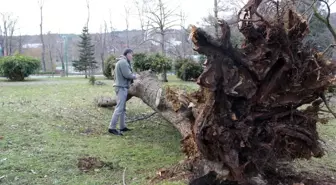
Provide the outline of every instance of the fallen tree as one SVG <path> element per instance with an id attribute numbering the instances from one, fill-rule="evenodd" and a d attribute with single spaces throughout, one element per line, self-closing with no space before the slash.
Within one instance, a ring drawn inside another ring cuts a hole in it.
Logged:
<path id="1" fill-rule="evenodd" d="M 192 26 L 191 38 L 195 46 L 194 51 L 207 56 L 203 73 L 199 77 L 197 82 L 201 87 L 199 91 L 188 94 L 165 87 L 150 71 L 143 72 L 130 88 L 128 99 L 134 96 L 139 98 L 169 122 L 175 126 L 182 136 L 182 150 L 193 165 L 193 173 L 192 180 L 210 176 L 215 184 L 214 179 L 224 179 L 241 184 L 259 184 L 294 183 L 289 181 L 283 182 L 275 180 L 277 171 L 278 162 L 289 161 L 299 158 L 323 157 L 324 152 L 320 145 L 316 126 L 320 104 L 325 101 L 324 92 L 335 80 L 334 73 L 335 65 L 325 59 L 321 53 L 315 53 L 309 48 L 304 48 L 300 42 L 309 31 L 307 21 L 300 15 L 290 8 L 283 8 L 276 4 L 276 11 L 273 19 L 267 19 L 256 11 L 262 0 L 250 0 L 239 14 L 241 20 L 240 30 L 246 38 L 245 47 L 241 49 L 233 48 L 230 42 L 230 29 L 227 23 L 221 19 L 218 23 L 222 34 L 221 39 L 216 39 L 199 28 Z M 97 104 L 103 107 L 114 106 L 117 102 L 111 98 L 102 97 L 97 100 Z M 190 184 L 198 184 L 197 179 Z"/>

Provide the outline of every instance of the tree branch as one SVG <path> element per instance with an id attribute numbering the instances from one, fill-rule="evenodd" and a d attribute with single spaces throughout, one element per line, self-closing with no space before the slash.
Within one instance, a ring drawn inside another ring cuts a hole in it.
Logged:
<path id="1" fill-rule="evenodd" d="M 324 18 L 320 13 L 319 14 L 317 9 L 315 4 L 315 6 L 313 6 L 314 14 L 318 19 L 326 25 L 328 29 L 331 33 L 333 37 L 335 44 L 336 42 L 336 33 L 334 27 L 330 24 L 329 20 L 330 14 L 330 7 L 327 2 L 323 0 L 318 0 L 326 4 L 328 12 L 327 13 L 327 18 Z"/>
<path id="2" fill-rule="evenodd" d="M 142 117 L 130 119 L 125 122 L 128 123 L 144 120 L 147 119 L 151 117 L 157 113 L 158 112 L 152 112 L 152 113 L 142 116 Z"/>
<path id="3" fill-rule="evenodd" d="M 125 177 L 126 171 L 126 166 L 123 173 L 123 185 L 126 185 Z"/>
<path id="4" fill-rule="evenodd" d="M 331 114 L 336 118 L 336 112 L 335 114 L 329 106 L 328 102 L 327 101 L 324 93 L 321 93 L 320 97 L 323 101 L 326 106 L 326 107 Z"/>
<path id="5" fill-rule="evenodd" d="M 330 45 L 322 52 L 322 56 L 323 56 L 331 49 L 329 48 L 334 48 L 336 45 L 336 44 L 332 44 Z"/>

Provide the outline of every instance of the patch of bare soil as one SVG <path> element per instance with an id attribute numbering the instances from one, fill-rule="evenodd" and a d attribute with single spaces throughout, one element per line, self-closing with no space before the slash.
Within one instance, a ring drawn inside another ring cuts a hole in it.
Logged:
<path id="1" fill-rule="evenodd" d="M 190 164 L 186 163 L 188 162 L 183 161 L 178 164 L 173 166 L 169 168 L 162 168 L 158 170 L 157 169 L 156 175 L 154 178 L 150 179 L 149 184 L 154 185 L 160 182 L 165 180 L 172 181 L 176 181 L 185 180 L 190 179 L 189 178 L 191 174 Z"/>
<path id="2" fill-rule="evenodd" d="M 84 158 L 79 158 L 78 161 L 77 166 L 80 171 L 84 172 L 95 171 L 100 169 L 101 168 L 106 167 L 110 169 L 114 169 L 115 167 L 116 166 L 112 164 L 114 163 L 109 162 L 105 162 L 100 160 L 99 158 L 93 157 L 82 157 Z"/>

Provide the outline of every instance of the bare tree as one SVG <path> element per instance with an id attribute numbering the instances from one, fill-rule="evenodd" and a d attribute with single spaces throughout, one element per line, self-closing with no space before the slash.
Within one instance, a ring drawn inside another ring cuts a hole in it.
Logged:
<path id="1" fill-rule="evenodd" d="M 116 53 L 116 49 L 114 45 L 114 42 L 115 38 L 113 25 L 112 18 L 112 14 L 110 9 L 109 11 L 109 16 L 110 14 L 109 21 L 109 28 L 108 32 L 109 32 L 108 44 L 109 42 L 108 46 L 109 52 L 108 50 L 109 54 L 112 50 L 114 55 Z"/>
<path id="2" fill-rule="evenodd" d="M 15 30 L 15 26 L 17 22 L 17 19 L 15 19 L 12 21 L 11 22 L 9 26 L 9 35 L 10 33 L 9 38 L 9 42 L 8 46 L 9 45 L 8 49 L 9 55 L 12 55 L 14 51 L 13 46 L 13 37 Z"/>
<path id="3" fill-rule="evenodd" d="M 20 32 L 18 43 L 18 51 L 21 55 L 23 52 L 22 50 L 23 46 L 23 41 L 21 33 Z"/>
<path id="4" fill-rule="evenodd" d="M 4 42 L 4 38 L 2 30 L 2 26 L 0 24 L 0 53 L 1 51 L 0 56 L 4 55 L 3 54 L 3 52 L 4 44 L 3 46 Z"/>
<path id="5" fill-rule="evenodd" d="M 175 9 L 168 7 L 167 3 L 163 2 L 163 0 L 153 0 L 151 3 L 151 7 L 149 7 L 147 18 L 149 19 L 150 31 L 153 35 L 157 35 L 161 36 L 159 40 L 155 39 L 150 39 L 153 41 L 160 44 L 161 48 L 161 53 L 166 56 L 166 36 L 169 30 L 175 26 L 179 26 L 178 21 L 179 21 L 179 17 Z M 162 80 L 166 82 L 168 81 L 166 72 L 167 73 L 166 69 L 164 69 L 162 75 Z"/>
<path id="6" fill-rule="evenodd" d="M 52 35 L 50 31 L 49 31 L 47 35 L 47 47 L 48 51 L 49 59 L 51 65 L 51 69 L 54 74 L 55 70 L 55 68 L 54 70 L 55 65 L 53 56 L 55 47 L 54 43 L 56 42 L 53 35 Z"/>
<path id="7" fill-rule="evenodd" d="M 2 49 L 3 47 L 3 52 L 4 56 L 7 56 L 8 54 L 7 55 L 8 51 L 8 28 L 7 24 L 9 17 L 10 16 L 6 14 L 2 14 L 3 26 L 3 45 Z"/>
<path id="8" fill-rule="evenodd" d="M 125 16 L 126 30 L 127 44 L 127 48 L 131 47 L 129 45 L 129 21 L 130 11 L 130 7 L 127 7 L 125 4 L 124 8 L 125 12 Z"/>
<path id="9" fill-rule="evenodd" d="M 169 54 L 170 54 L 180 59 L 186 58 L 187 54 L 190 54 L 191 46 L 188 40 L 189 32 L 188 28 L 185 27 L 186 16 L 182 9 L 181 11 L 180 9 L 179 19 L 180 17 L 180 30 L 176 30 L 176 36 L 180 42 L 179 44 L 168 42 L 166 43 L 169 43 L 170 47 L 168 50 Z"/>
<path id="10" fill-rule="evenodd" d="M 149 24 L 149 20 L 146 16 L 145 14 L 148 8 L 146 5 L 147 5 L 146 0 L 134 0 L 134 3 L 137 9 L 137 16 L 139 17 L 140 25 L 142 33 L 142 42 L 148 41 L 147 40 L 147 36 Z"/>
<path id="11" fill-rule="evenodd" d="M 317 5 L 316 5 L 314 1 L 313 7 L 314 15 L 322 22 L 326 25 L 328 29 L 331 33 L 333 37 L 334 41 L 335 44 L 336 42 L 336 32 L 333 26 L 331 25 L 330 20 L 330 13 L 331 15 L 330 5 L 327 1 L 323 0 L 319 0 L 315 2 L 317 2 L 324 3 L 327 9 L 327 13 L 326 17 L 323 17 L 318 11 Z"/>
<path id="12" fill-rule="evenodd" d="M 64 57 L 64 51 L 63 53 L 64 48 L 63 44 L 63 40 L 61 36 L 61 34 L 59 34 L 57 38 L 56 44 L 57 42 L 56 51 L 57 57 L 61 62 L 63 72 L 62 75 L 63 77 L 65 74 L 65 64 L 64 59 L 63 55 Z"/>
<path id="13" fill-rule="evenodd" d="M 86 0 L 86 2 L 88 14 L 86 25 L 87 29 L 89 27 L 90 13 L 90 0 Z"/>
<path id="14" fill-rule="evenodd" d="M 108 31 L 108 28 L 107 23 L 108 22 L 104 21 L 104 26 L 101 25 L 100 29 L 100 33 L 97 36 L 97 47 L 99 55 L 101 62 L 102 70 L 104 70 L 104 64 L 107 46 L 106 48 L 106 43 Z"/>
<path id="15" fill-rule="evenodd" d="M 222 13 L 230 13 L 230 17 L 228 23 L 231 25 L 238 23 L 238 20 L 236 16 L 239 10 L 243 7 L 246 2 L 246 0 L 214 0 L 214 9 L 213 14 L 211 13 L 206 17 L 202 18 L 203 23 L 205 23 L 206 30 L 210 32 L 214 32 L 217 37 L 219 36 L 218 28 L 217 23 L 218 18 L 223 18 L 219 15 Z"/>
<path id="16" fill-rule="evenodd" d="M 40 37 L 42 45 L 41 61 L 42 63 L 43 70 L 45 73 L 46 69 L 45 54 L 45 45 L 43 35 L 43 12 L 44 0 L 39 0 L 38 3 L 39 3 L 40 13 Z"/>
<path id="17" fill-rule="evenodd" d="M 180 22 L 181 20 L 180 27 L 181 31 L 180 29 L 181 44 L 182 46 L 183 58 L 187 57 L 186 56 L 187 50 L 187 45 L 186 45 L 187 40 L 188 36 L 187 38 L 188 31 L 185 27 L 186 16 L 184 12 L 181 9 L 180 14 Z"/>
<path id="18" fill-rule="evenodd" d="M 88 15 L 86 25 L 86 27 L 89 31 L 89 27 L 90 15 L 90 0 L 86 0 L 87 11 Z M 92 76 L 94 73 L 94 68 L 93 70 L 92 66 L 90 70 L 88 70 L 89 74 L 87 75 Z"/>
<path id="19" fill-rule="evenodd" d="M 9 13 L 0 13 L 2 17 L 2 27 L 1 31 L 3 31 L 2 46 L 4 54 L 4 56 L 11 55 L 12 55 L 14 50 L 13 41 L 13 36 L 15 31 L 15 27 L 17 22 L 17 18 L 15 18 Z"/>
<path id="20" fill-rule="evenodd" d="M 214 0 L 214 16 L 215 20 L 218 20 L 218 0 Z M 215 28 L 215 34 L 218 39 L 219 37 L 218 24 L 214 24 Z"/>

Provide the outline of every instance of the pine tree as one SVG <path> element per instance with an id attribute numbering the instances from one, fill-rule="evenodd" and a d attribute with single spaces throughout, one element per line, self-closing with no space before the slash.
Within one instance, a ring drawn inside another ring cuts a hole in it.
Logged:
<path id="1" fill-rule="evenodd" d="M 85 73 L 85 78 L 87 78 L 88 74 L 88 72 L 92 72 L 93 70 L 97 68 L 97 62 L 95 61 L 94 54 L 94 46 L 95 45 L 91 44 L 91 38 L 89 34 L 88 29 L 87 27 L 84 27 L 82 31 L 82 35 L 80 36 L 81 40 L 78 46 L 79 46 L 80 49 L 79 50 L 80 53 L 79 60 L 73 61 L 73 67 L 78 71 L 84 71 Z"/>

